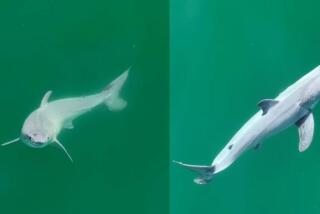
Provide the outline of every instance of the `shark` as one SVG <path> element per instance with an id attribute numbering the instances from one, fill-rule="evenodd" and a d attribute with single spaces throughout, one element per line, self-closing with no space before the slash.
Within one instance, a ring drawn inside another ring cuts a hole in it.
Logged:
<path id="1" fill-rule="evenodd" d="M 52 91 L 46 92 L 42 99 L 40 106 L 29 115 L 23 124 L 20 137 L 1 144 L 3 146 L 4 146 L 21 141 L 28 146 L 35 148 L 43 148 L 49 145 L 58 145 L 66 154 L 73 163 L 73 160 L 71 156 L 63 145 L 58 139 L 60 132 L 65 129 L 74 129 L 73 121 L 80 116 L 90 111 L 99 105 L 104 104 L 112 111 L 119 111 L 126 107 L 127 103 L 125 100 L 120 97 L 120 92 L 128 76 L 129 69 L 128 69 L 108 85 L 99 93 L 87 96 L 60 99 L 49 102 Z"/>
<path id="2" fill-rule="evenodd" d="M 263 140 L 280 132 L 292 126 L 296 126 L 298 128 L 299 140 L 298 150 L 301 152 L 305 151 L 310 145 L 312 141 L 314 133 L 314 121 L 313 110 L 319 101 L 320 97 L 320 66 L 318 66 L 306 74 L 297 81 L 282 92 L 274 99 L 263 99 L 258 103 L 259 111 L 251 117 L 223 148 L 214 159 L 211 165 L 198 165 L 186 164 L 182 162 L 174 161 L 177 164 L 183 167 L 196 172 L 199 175 L 193 180 L 197 184 L 208 184 L 216 174 L 226 169 L 232 164 L 244 153 L 250 148 L 258 149 Z"/>

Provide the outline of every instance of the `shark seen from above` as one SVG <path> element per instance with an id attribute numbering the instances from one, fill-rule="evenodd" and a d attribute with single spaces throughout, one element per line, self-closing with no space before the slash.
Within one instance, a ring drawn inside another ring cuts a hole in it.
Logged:
<path id="1" fill-rule="evenodd" d="M 48 91 L 44 96 L 39 107 L 28 116 L 23 125 L 21 132 L 20 137 L 2 144 L 3 146 L 20 141 L 33 148 L 42 148 L 51 144 L 56 144 L 65 152 L 71 161 L 73 160 L 67 151 L 57 138 L 60 132 L 64 129 L 73 129 L 73 120 L 97 106 L 104 103 L 111 111 L 118 111 L 123 109 L 127 103 L 119 95 L 123 85 L 127 78 L 129 70 L 127 70 L 121 75 L 107 86 L 102 92 L 88 96 L 61 99 L 49 102 L 51 91 Z"/>
<path id="2" fill-rule="evenodd" d="M 251 148 L 257 149 L 260 145 L 261 141 L 293 125 L 297 126 L 300 140 L 299 145 L 299 151 L 302 152 L 306 150 L 310 145 L 312 141 L 314 132 L 314 119 L 312 111 L 320 99 L 320 66 L 318 66 L 300 79 L 281 93 L 274 99 L 264 99 L 257 104 L 260 109 L 249 121 L 247 121 L 244 125 L 233 137 L 220 152 L 209 166 L 201 165 L 193 165 L 175 161 L 174 162 L 181 166 L 189 169 L 198 173 L 200 175 L 194 179 L 194 182 L 198 184 L 206 184 L 211 181 L 214 175 L 224 170 L 228 167 L 242 154 L 247 150 Z"/>

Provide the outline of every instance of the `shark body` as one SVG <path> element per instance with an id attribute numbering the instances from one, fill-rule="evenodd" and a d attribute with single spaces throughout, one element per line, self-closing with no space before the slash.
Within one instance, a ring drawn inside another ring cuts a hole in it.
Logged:
<path id="1" fill-rule="evenodd" d="M 126 101 L 119 96 L 120 91 L 128 76 L 128 71 L 126 71 L 106 87 L 102 92 L 87 96 L 62 99 L 49 102 L 51 91 L 48 91 L 44 96 L 39 107 L 28 116 L 23 125 L 20 137 L 8 142 L 1 144 L 4 146 L 21 140 L 23 142 L 27 145 L 33 148 L 41 148 L 54 143 L 60 146 L 72 161 L 72 159 L 63 145 L 58 141 L 58 136 L 63 129 L 73 129 L 73 120 L 103 103 L 112 111 L 122 110 L 126 105 Z"/>
<path id="2" fill-rule="evenodd" d="M 260 111 L 250 118 L 226 145 L 220 152 L 209 166 L 194 165 L 173 161 L 184 167 L 195 171 L 200 175 L 193 181 L 198 184 L 206 184 L 211 181 L 214 175 L 224 170 L 232 164 L 242 154 L 247 150 L 251 148 L 258 148 L 264 139 L 280 132 L 295 124 L 298 128 L 300 140 L 299 145 L 299 151 L 302 152 L 306 150 L 312 142 L 314 130 L 314 120 L 312 111 L 320 99 L 320 66 L 318 66 L 300 79 L 281 93 L 274 99 L 266 99 L 259 102 Z"/>

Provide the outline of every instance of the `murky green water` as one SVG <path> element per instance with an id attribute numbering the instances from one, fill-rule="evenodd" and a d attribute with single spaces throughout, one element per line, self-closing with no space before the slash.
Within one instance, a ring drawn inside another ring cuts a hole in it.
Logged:
<path id="1" fill-rule="evenodd" d="M 210 164 L 214 157 L 233 135 L 257 110 L 256 104 L 262 99 L 274 97 L 292 83 L 320 63 L 320 54 L 319 2 L 309 1 L 233 1 L 190 0 L 190 1 L 175 0 L 171 2 L 171 151 L 171 159 L 197 164 Z M 215 177 L 208 186 L 200 186 L 193 184 L 194 173 L 171 165 L 171 214 L 220 213 L 320 213 L 320 148 L 319 121 L 316 125 L 314 142 L 306 152 L 298 153 L 298 135 L 295 127 L 265 141 L 258 151 L 249 151 L 225 171 Z M 315 122 L 320 120 L 319 106 L 315 111 Z"/>
<path id="2" fill-rule="evenodd" d="M 59 1 L 46 0 L 8 1 L 0 1 L 0 58 L 1 124 L 0 140 L 5 141 L 18 136 L 23 122 L 29 113 L 39 106 L 42 97 L 47 90 L 53 90 L 52 99 L 74 96 L 88 95 L 99 91 L 131 65 L 131 72 L 123 91 L 123 96 L 128 102 L 128 106 L 123 112 L 111 113 L 103 105 L 75 121 L 75 130 L 65 131 L 59 137 L 74 159 L 74 164 L 71 164 L 63 152 L 55 147 L 47 147 L 41 150 L 31 149 L 21 143 L 0 148 L 0 191 L 1 213 L 164 213 L 168 210 L 167 196 L 168 188 L 168 133 L 169 129 L 168 114 L 168 5 L 166 1 L 127 0 L 123 1 Z"/>

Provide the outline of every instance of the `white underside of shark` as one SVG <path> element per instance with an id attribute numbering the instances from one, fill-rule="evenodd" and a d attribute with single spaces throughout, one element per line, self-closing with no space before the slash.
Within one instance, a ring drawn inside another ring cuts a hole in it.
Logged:
<path id="1" fill-rule="evenodd" d="M 259 102 L 260 111 L 255 114 L 233 137 L 216 157 L 210 166 L 204 166 L 185 164 L 181 162 L 175 162 L 184 167 L 200 173 L 198 177 L 194 179 L 194 182 L 198 184 L 205 184 L 209 182 L 213 176 L 230 166 L 240 155 L 250 148 L 258 148 L 262 140 L 279 132 L 295 124 L 298 128 L 300 140 L 299 145 L 299 151 L 302 152 L 306 150 L 312 142 L 314 130 L 314 122 L 312 110 L 318 102 L 320 98 L 320 65 L 304 76 L 277 96 L 275 99 L 266 99 Z"/>
<path id="2" fill-rule="evenodd" d="M 72 159 L 63 145 L 59 142 L 58 137 L 59 133 L 64 129 L 73 129 L 73 120 L 103 103 L 112 111 L 122 110 L 126 105 L 126 101 L 120 98 L 119 94 L 128 76 L 128 71 L 126 71 L 112 82 L 101 92 L 93 95 L 81 97 L 61 99 L 49 102 L 51 91 L 47 92 L 42 99 L 40 107 L 31 113 L 25 121 L 23 125 L 20 137 L 8 142 L 1 144 L 4 146 L 16 142 L 20 140 L 29 146 L 36 148 L 42 148 L 53 143 L 60 146 L 72 161 Z"/>

